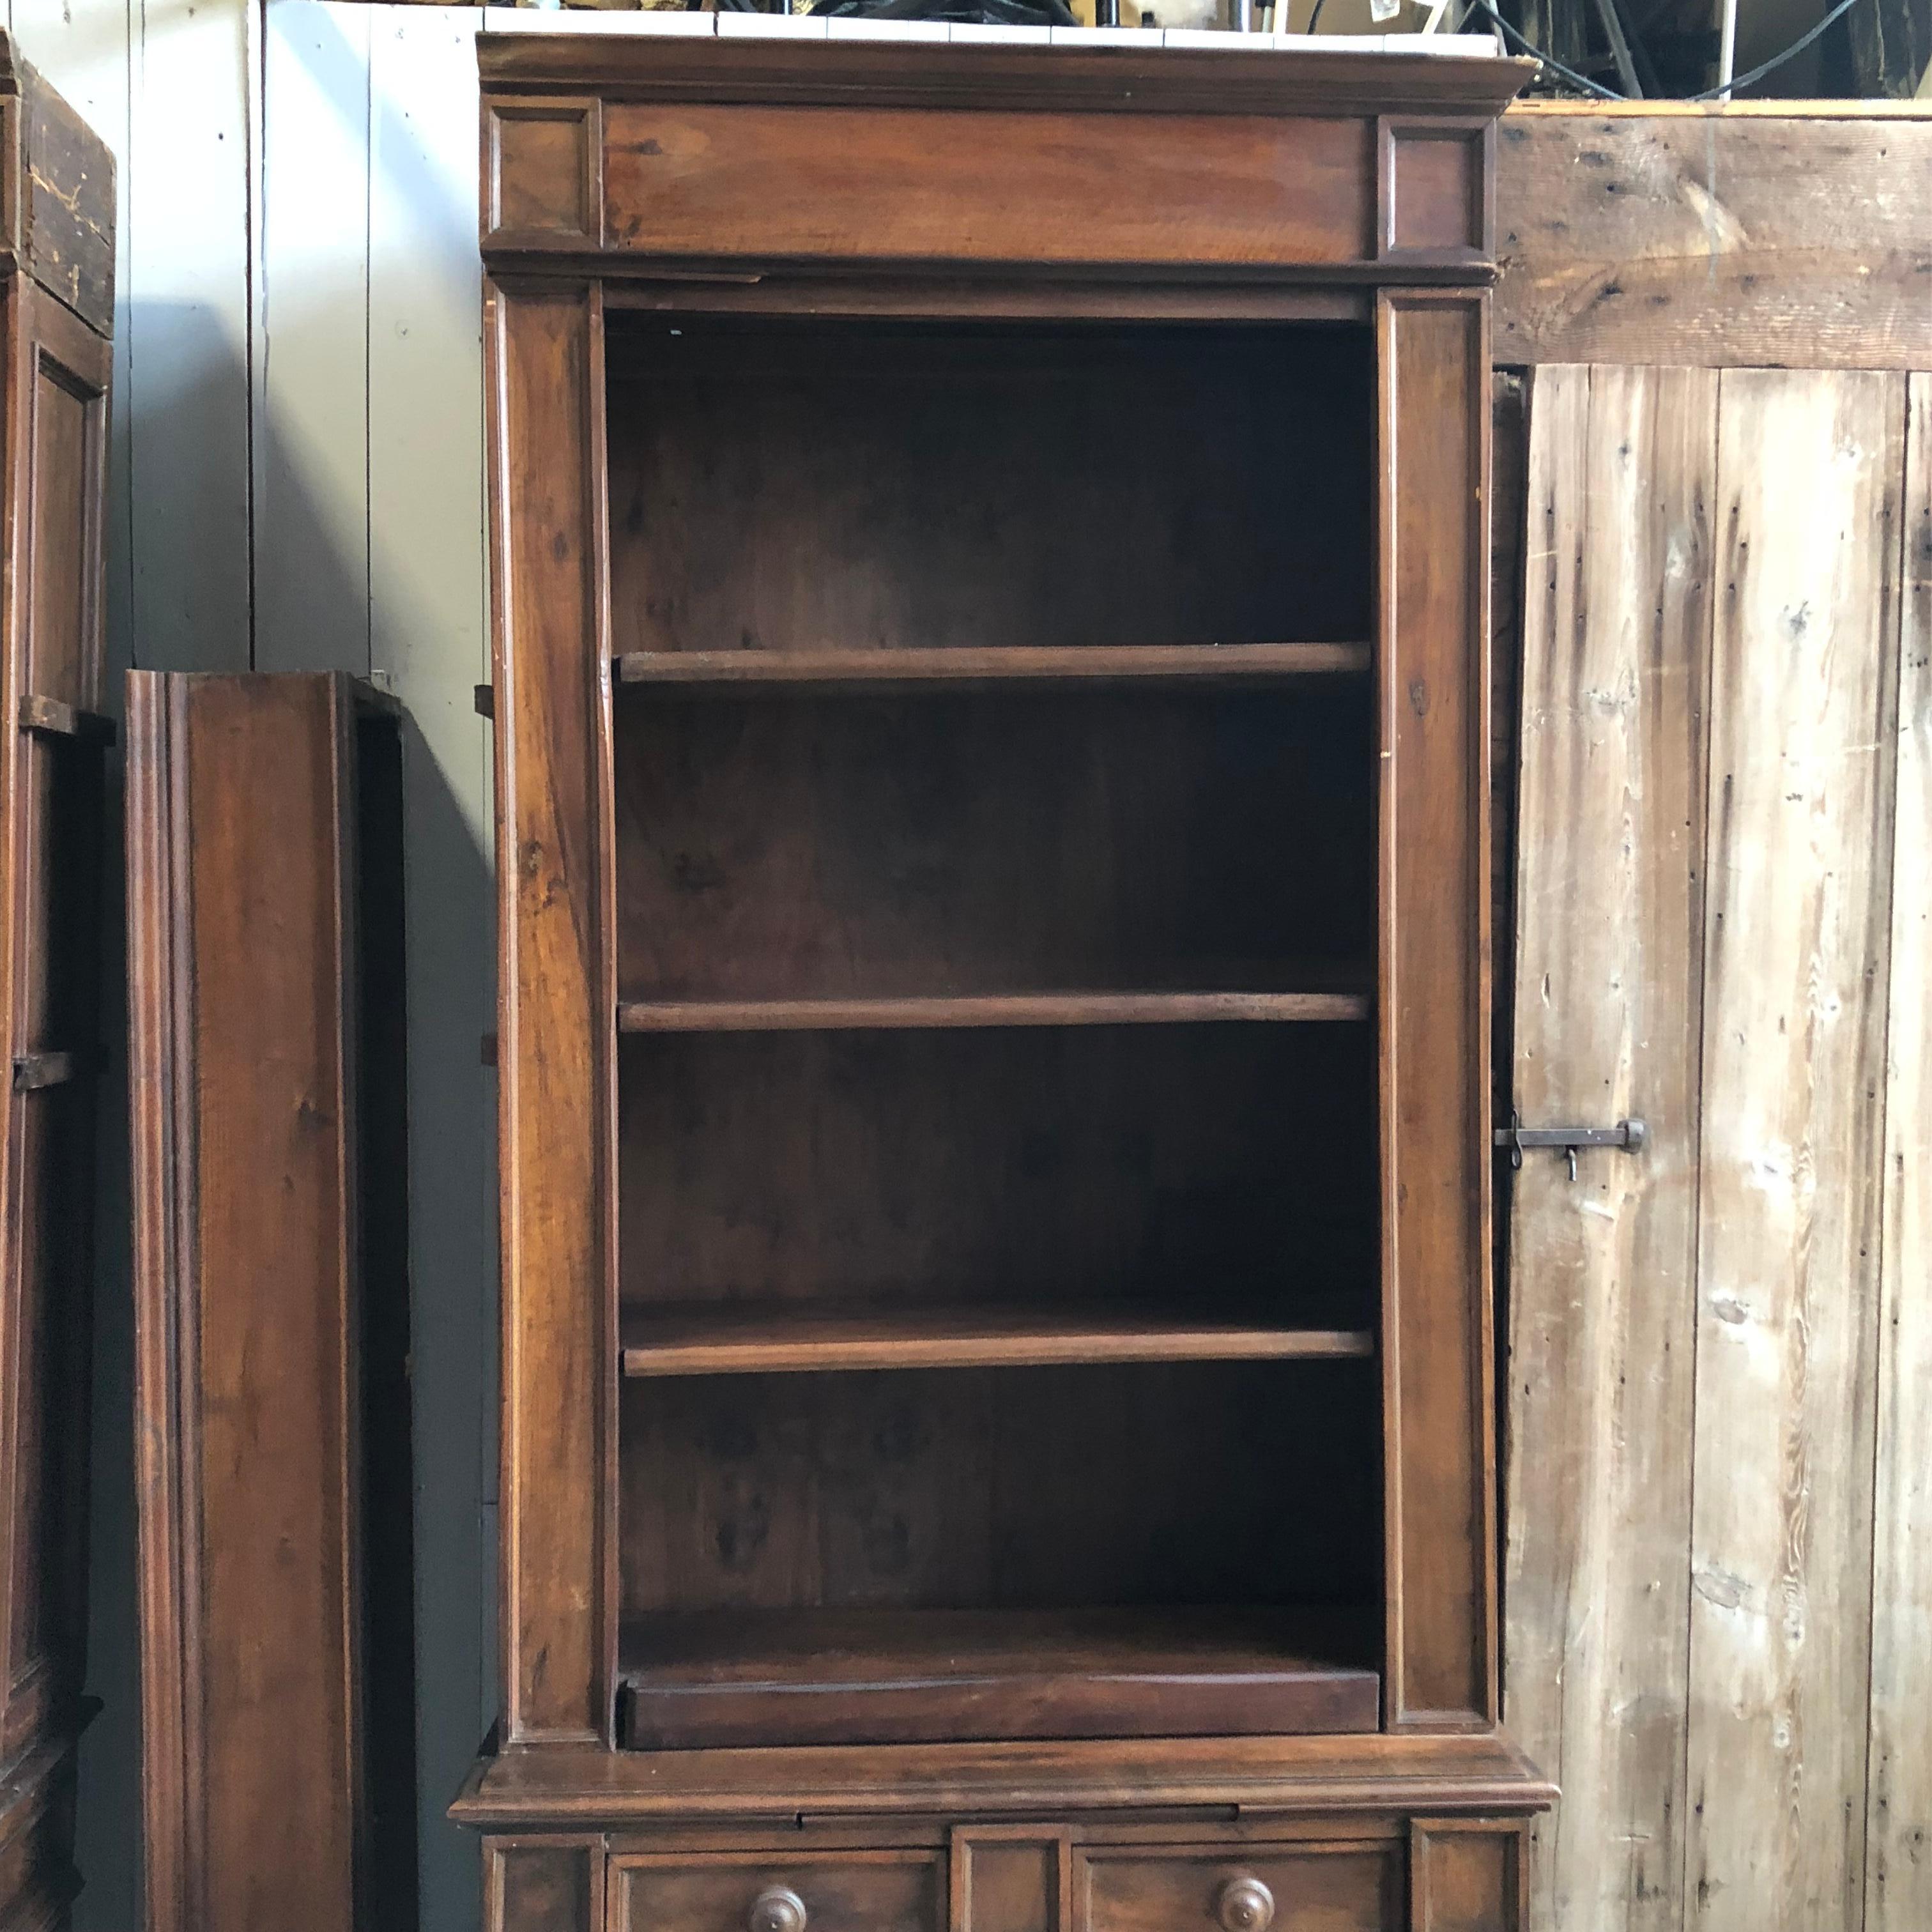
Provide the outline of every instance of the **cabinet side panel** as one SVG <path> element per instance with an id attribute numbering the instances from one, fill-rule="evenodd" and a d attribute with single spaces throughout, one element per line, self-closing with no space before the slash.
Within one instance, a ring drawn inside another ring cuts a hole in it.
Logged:
<path id="1" fill-rule="evenodd" d="M 487 1932 L 603 1932 L 604 1850 L 602 1841 L 544 1843 L 515 1840 L 485 1839 L 483 1926 Z"/>
<path id="2" fill-rule="evenodd" d="M 345 995 L 344 879 L 338 718 L 326 679 L 197 679 L 187 710 L 185 748 L 191 867 L 187 910 L 196 968 L 189 1012 L 196 1052 L 197 1387 L 203 1736 L 207 1810 L 203 1932 L 274 1924 L 295 1932 L 346 1932 L 355 1924 L 356 1604 L 353 1567 L 355 1353 Z"/>
<path id="3" fill-rule="evenodd" d="M 1385 295 L 1378 308 L 1382 385 L 1380 1022 L 1388 1622 L 1385 1714 L 1390 1728 L 1481 1726 L 1496 1718 L 1489 1216 L 1486 529 L 1484 502 L 1488 414 L 1486 297 Z"/>
<path id="4" fill-rule="evenodd" d="M 1417 1822 L 1412 1834 L 1410 1932 L 1528 1932 L 1522 1878 L 1525 1828 L 1518 1825 Z"/>
<path id="5" fill-rule="evenodd" d="M 502 285 L 486 295 L 499 815 L 500 1152 L 502 1261 L 502 1628 L 506 1742 L 605 1740 L 611 1720 L 610 1630 L 602 1513 L 609 1490 L 606 1438 L 614 1403 L 607 1168 L 615 1017 L 604 960 L 598 723 L 605 681 L 597 663 L 596 415 L 604 406 L 589 291 Z"/>
<path id="6" fill-rule="evenodd" d="M 72 1750 L 84 1678 L 95 1106 L 104 768 L 103 736 L 85 716 L 99 704 L 101 490 L 108 346 L 30 281 L 13 280 L 4 294 L 4 664 L 0 672 L 0 999 L 7 1073 L 0 1246 L 0 1763 L 18 1774 L 0 1798 L 0 1919 L 11 1925 L 28 1898 L 64 1897 L 70 1887 Z M 46 728 L 20 729 L 23 714 Z"/>

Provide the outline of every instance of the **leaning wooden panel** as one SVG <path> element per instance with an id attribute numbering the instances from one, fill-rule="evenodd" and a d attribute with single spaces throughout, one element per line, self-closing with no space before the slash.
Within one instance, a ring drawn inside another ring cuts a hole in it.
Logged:
<path id="1" fill-rule="evenodd" d="M 335 676 L 171 677 L 130 676 L 129 892 L 147 1922 L 154 1932 L 236 1932 L 270 1923 L 309 1932 L 400 1932 L 415 1924 L 412 1674 L 406 1362 L 407 1296 L 400 1044 L 400 748 L 394 718 L 366 689 Z"/>
<path id="2" fill-rule="evenodd" d="M 1490 1223 L 1487 533 L 1483 500 L 1490 410 L 1486 299 L 1397 294 L 1382 299 L 1382 595 L 1378 664 L 1382 747 L 1380 1022 L 1388 1623 L 1385 1718 L 1390 1726 L 1485 1725 L 1496 1719 Z"/>
<path id="3" fill-rule="evenodd" d="M 1533 1915 L 1539 1925 L 1615 1924 L 1672 1932 L 1682 1919 L 1697 1155 L 1696 1084 L 1702 968 L 1706 697 L 1709 670 L 1718 378 L 1706 372 L 1557 366 L 1536 371 L 1532 392 L 1520 808 L 1525 832 L 1517 899 L 1513 1098 L 1526 1125 L 1599 1124 L 1641 1116 L 1651 1136 L 1640 1159 L 1611 1150 L 1583 1155 L 1574 1180 L 1560 1152 L 1531 1152 L 1510 1181 L 1504 1665 L 1506 1722 L 1562 1788 L 1563 1804 L 1533 1833 Z"/>
<path id="4" fill-rule="evenodd" d="M 4 379 L 4 470 L 0 470 L 0 547 L 5 554 L 4 660 L 0 680 L 0 1020 L 11 1082 L 0 1161 L 4 1232 L 0 1240 L 0 1925 L 63 1924 L 78 1880 L 71 1865 L 74 1752 L 83 1719 L 95 1125 L 104 749 L 114 734 L 100 713 L 101 562 L 110 344 L 33 278 L 32 250 L 21 246 L 0 297 L 0 364 Z M 0 175 L 23 165 L 16 136 L 22 102 L 8 92 L 11 46 L 0 37 Z"/>
<path id="5" fill-rule="evenodd" d="M 1874 118 L 1862 102 L 1793 112 L 1767 100 L 1724 110 L 1662 104 L 1604 114 L 1576 104 L 1523 104 L 1502 118 L 1497 153 L 1497 360 L 1505 364 L 1558 362 L 1910 369 L 1932 366 L 1932 104 Z"/>
<path id="6" fill-rule="evenodd" d="M 1932 375 L 1911 378 L 1906 470 L 1886 1081 L 1882 1299 L 1879 1344 L 1869 1793 L 1867 1800 L 1866 1932 L 1914 1932 L 1932 1922 Z"/>
<path id="7" fill-rule="evenodd" d="M 1900 518 L 1906 384 L 1897 376 L 1750 371 L 1720 379 L 1718 518 L 1724 595 L 1715 625 L 1711 704 L 1690 1669 L 1688 1888 L 1711 1932 L 1800 1932 L 1858 1922 L 1862 1908 L 1873 1522 L 1873 1393 L 1876 1370 Z"/>

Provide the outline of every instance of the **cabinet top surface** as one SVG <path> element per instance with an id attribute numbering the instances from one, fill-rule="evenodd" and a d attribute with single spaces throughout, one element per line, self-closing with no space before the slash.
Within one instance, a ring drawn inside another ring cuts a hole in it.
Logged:
<path id="1" fill-rule="evenodd" d="M 624 18 L 679 23 L 680 31 L 598 33 L 498 31 L 478 35 L 477 58 L 484 94 L 570 92 L 627 99 L 794 105 L 924 106 L 988 110 L 1322 116 L 1376 112 L 1494 117 L 1534 74 L 1533 62 L 1496 56 L 1487 39 L 1472 37 L 1340 37 L 1239 35 L 1234 33 L 967 28 L 677 13 Z"/>

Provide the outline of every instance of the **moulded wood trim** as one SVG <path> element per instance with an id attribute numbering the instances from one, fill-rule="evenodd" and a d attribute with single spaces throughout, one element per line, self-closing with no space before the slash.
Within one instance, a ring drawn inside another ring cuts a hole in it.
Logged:
<path id="1" fill-rule="evenodd" d="M 604 263 L 606 309 L 710 314 L 806 310 L 812 314 L 898 317 L 1167 320 L 1311 320 L 1366 322 L 1372 312 L 1372 294 L 1367 288 L 1288 282 L 1268 286 L 1054 280 L 1033 276 L 1026 280 L 870 275 L 843 278 L 752 271 L 691 275 L 641 262 L 620 270 Z"/>
<path id="2" fill-rule="evenodd" d="M 1206 1807 L 1244 1819 L 1364 1812 L 1523 1816 L 1547 1809 L 1558 1794 L 1502 1731 L 1491 1730 L 1458 1736 L 1363 1734 L 1325 1736 L 1162 1739 L 1156 1753 L 1144 1740 L 622 1751 L 579 1745 L 508 1752 L 478 1760 L 449 1812 L 458 1822 L 493 1828 L 610 1829 L 675 1821 L 820 1822 L 890 1814 L 902 1820 L 963 1814 L 992 1822 L 1023 1816 L 1062 1817 L 1097 1808 L 1149 1811 Z"/>
<path id="3" fill-rule="evenodd" d="M 151 1932 L 199 1932 L 206 1918 L 197 1882 L 206 1836 L 200 1667 L 204 1651 L 199 1576 L 198 1420 L 190 1393 L 197 1383 L 198 1339 L 193 1286 L 199 1275 L 196 1226 L 196 1036 L 191 1015 L 194 952 L 186 886 L 176 861 L 186 850 L 185 686 L 160 674 L 136 671 L 128 674 L 127 866 L 136 1409 L 146 1424 L 136 1431 L 141 1646 L 146 1923 Z"/>
<path id="4" fill-rule="evenodd" d="M 1283 115 L 1391 112 L 1498 112 L 1535 74 L 1535 63 L 1520 58 L 1444 58 L 1425 53 L 1262 49 L 1029 46 L 614 36 L 588 43 L 578 35 L 522 34 L 480 37 L 477 51 L 484 97 L 519 91 L 596 92 L 607 99 L 1108 112 Z"/>

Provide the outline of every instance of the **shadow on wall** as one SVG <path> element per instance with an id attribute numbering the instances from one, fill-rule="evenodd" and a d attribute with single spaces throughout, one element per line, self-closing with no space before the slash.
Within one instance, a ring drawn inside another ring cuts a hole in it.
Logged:
<path id="1" fill-rule="evenodd" d="M 358 560 L 345 556 L 301 490 L 301 464 L 277 435 L 272 409 L 258 413 L 250 444 L 247 362 L 212 310 L 137 302 L 124 315 L 135 377 L 122 388 L 110 486 L 107 703 L 119 716 L 125 670 L 368 669 L 408 650 L 404 752 L 416 1540 L 418 1809 L 424 1932 L 471 1932 L 480 1921 L 480 1862 L 474 1840 L 443 1816 L 494 1710 L 495 1090 L 478 1046 L 495 1021 L 492 864 L 436 752 L 486 728 L 471 716 L 470 686 L 480 673 L 458 638 L 447 662 L 426 663 L 418 614 L 371 602 Z M 106 1047 L 99 1148 L 88 1683 L 103 1707 L 82 1746 L 77 1858 L 86 1887 L 75 1910 L 75 1932 L 133 1932 L 144 1923 L 124 919 L 122 881 L 122 766 L 116 758 L 106 919 Z M 272 570 L 286 584 L 290 550 L 299 550 L 302 592 L 342 619 L 338 631 L 310 616 L 302 658 L 256 632 L 256 579 Z M 275 482 L 274 556 L 252 556 L 248 464 Z"/>

